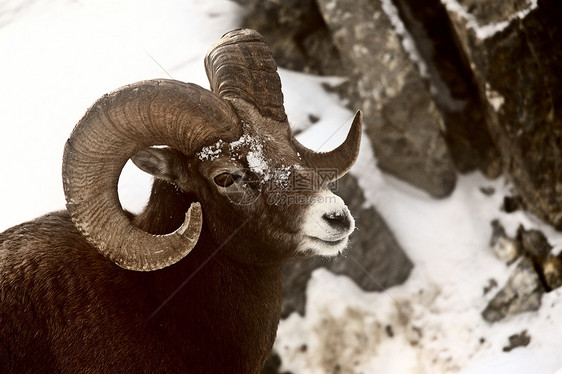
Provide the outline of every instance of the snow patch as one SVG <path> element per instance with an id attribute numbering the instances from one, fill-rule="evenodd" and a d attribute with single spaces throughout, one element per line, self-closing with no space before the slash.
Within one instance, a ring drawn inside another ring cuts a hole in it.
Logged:
<path id="1" fill-rule="evenodd" d="M 475 17 L 470 13 L 456 0 L 441 0 L 442 4 L 446 7 L 448 11 L 452 12 L 465 19 L 467 27 L 473 30 L 478 38 L 482 40 L 486 39 L 502 31 L 515 19 L 522 19 L 527 16 L 530 12 L 538 7 L 538 0 L 528 0 L 528 7 L 511 15 L 508 20 L 500 22 L 487 24 L 488 25 L 480 25 Z"/>
<path id="2" fill-rule="evenodd" d="M 221 140 L 210 146 L 203 147 L 196 155 L 201 161 L 213 161 L 222 155 L 227 150 L 232 160 L 241 160 L 245 158 L 249 168 L 253 173 L 260 177 L 260 181 L 262 184 L 273 179 L 278 186 L 287 186 L 289 182 L 289 177 L 291 173 L 291 167 L 284 165 L 275 168 L 271 167 L 264 153 L 264 140 L 260 137 L 251 135 L 246 132 L 239 139 L 229 143 L 226 143 Z M 250 127 L 246 124 L 243 124 L 245 131 Z"/>
<path id="3" fill-rule="evenodd" d="M 233 2 L 224 0 L 165 0 L 157 2 L 128 0 L 101 1 L 91 0 L 7 0 L 0 2 L 0 55 L 2 60 L 0 71 L 0 130 L 3 182 L 0 187 L 0 231 L 52 211 L 64 209 L 65 204 L 60 169 L 64 144 L 75 125 L 94 102 L 104 94 L 126 84 L 147 79 L 169 78 L 168 72 L 176 79 L 208 87 L 208 82 L 203 66 L 203 59 L 208 48 L 226 32 L 239 27 L 243 14 L 242 8 Z M 127 209 L 137 212 L 143 208 L 150 194 L 151 178 L 128 162 L 119 181 L 119 197 Z"/>
<path id="4" fill-rule="evenodd" d="M 231 153 L 236 154 L 236 152 L 244 150 L 246 153 L 246 160 L 251 171 L 261 177 L 261 182 L 264 183 L 271 178 L 271 169 L 263 153 L 263 141 L 256 136 L 252 136 L 246 133 L 237 140 L 230 143 L 229 146 Z M 244 128 L 248 128 L 248 124 L 243 124 Z M 242 157 L 238 154 L 238 158 Z"/>
<path id="5" fill-rule="evenodd" d="M 222 153 L 221 146 L 222 148 L 223 141 L 219 139 L 214 145 L 208 146 L 203 147 L 200 152 L 198 152 L 194 155 L 197 157 L 202 161 L 212 161 L 218 158 Z"/>
<path id="6" fill-rule="evenodd" d="M 485 91 L 487 100 L 497 113 L 500 110 L 503 105 L 505 100 L 503 96 L 500 95 L 497 91 L 493 90 L 489 84 L 490 83 L 486 83 L 486 86 Z"/>
<path id="7" fill-rule="evenodd" d="M 263 149 L 260 143 L 253 149 L 249 151 L 246 157 L 250 170 L 254 172 L 255 174 L 263 176 L 265 182 L 269 179 L 269 167 L 263 155 Z"/>
<path id="8" fill-rule="evenodd" d="M 274 184 L 274 189 L 279 191 L 281 190 L 285 190 L 289 188 L 291 184 L 290 176 L 292 175 L 291 166 L 282 166 L 275 169 L 273 173 L 272 180 Z M 299 165 L 295 165 L 294 168 L 299 170 L 300 166 Z"/>

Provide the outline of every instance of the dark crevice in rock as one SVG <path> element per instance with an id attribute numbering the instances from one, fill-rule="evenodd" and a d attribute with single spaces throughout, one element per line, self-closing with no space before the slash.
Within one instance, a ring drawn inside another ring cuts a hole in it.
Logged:
<path id="1" fill-rule="evenodd" d="M 537 274 L 539 282 L 540 282 L 543 288 L 545 293 L 551 292 L 552 290 L 547 281 L 542 267 L 541 264 L 537 263 L 538 262 L 533 261 L 533 265 L 534 269 Z"/>
<path id="2" fill-rule="evenodd" d="M 394 0 L 400 16 L 415 42 L 417 50 L 426 65 L 432 87 L 432 95 L 444 117 L 446 129 L 444 136 L 457 169 L 461 172 L 467 172 L 479 169 L 489 177 L 496 177 L 502 172 L 498 152 L 485 125 L 485 113 L 480 95 L 467 59 L 454 32 L 446 11 L 440 0 L 427 0 L 420 2 L 409 0 Z"/>

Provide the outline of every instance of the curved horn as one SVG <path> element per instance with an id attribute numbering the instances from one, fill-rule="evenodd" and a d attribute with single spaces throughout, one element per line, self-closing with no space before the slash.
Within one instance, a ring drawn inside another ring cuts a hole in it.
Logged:
<path id="1" fill-rule="evenodd" d="M 228 100 L 238 109 L 237 100 L 242 100 L 254 106 L 262 116 L 270 118 L 283 123 L 287 118 L 283 104 L 283 95 L 281 91 L 281 82 L 277 71 L 277 67 L 271 51 L 262 35 L 251 29 L 237 29 L 226 34 L 210 48 L 205 58 L 205 66 L 208 78 L 211 84 L 211 90 L 222 98 Z"/>
<path id="2" fill-rule="evenodd" d="M 231 141 L 240 137 L 241 128 L 237 116 L 227 103 L 212 93 L 196 85 L 170 80 L 150 80 L 125 86 L 99 99 L 86 113 L 76 126 L 66 144 L 63 159 L 63 182 L 68 211 L 76 227 L 100 253 L 125 269 L 147 271 L 164 268 L 182 259 L 197 243 L 202 224 L 201 206 L 197 203 L 192 204 L 181 227 L 169 235 L 153 235 L 141 230 L 131 223 L 123 211 L 118 199 L 117 186 L 121 171 L 128 159 L 142 149 L 154 145 L 167 145 L 190 155 L 206 144 L 211 144 L 220 139 Z"/>
<path id="3" fill-rule="evenodd" d="M 336 179 L 341 177 L 349 171 L 358 157 L 361 139 L 362 129 L 362 114 L 359 110 L 355 116 L 350 130 L 344 142 L 339 146 L 333 150 L 328 152 L 317 152 L 305 147 L 293 137 L 293 144 L 300 157 L 304 160 L 308 167 L 316 169 L 337 169 Z"/>

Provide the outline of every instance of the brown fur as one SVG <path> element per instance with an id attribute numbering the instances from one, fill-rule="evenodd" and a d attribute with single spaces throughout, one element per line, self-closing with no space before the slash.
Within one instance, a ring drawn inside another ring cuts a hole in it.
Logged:
<path id="1" fill-rule="evenodd" d="M 281 296 L 281 262 L 261 266 L 243 263 L 221 253 L 229 247 L 246 245 L 242 230 L 233 236 L 227 244 L 215 253 L 222 243 L 216 243 L 205 224 L 197 246 L 185 259 L 170 267 L 159 271 L 146 273 L 123 270 L 99 254 L 75 229 L 66 211 L 52 213 L 0 233 L 0 373 L 62 372 L 123 373 L 258 373 L 272 348 L 278 322 Z M 179 226 L 191 199 L 168 182 L 156 181 L 148 207 L 136 220 L 137 225 L 149 232 L 166 234 Z"/>

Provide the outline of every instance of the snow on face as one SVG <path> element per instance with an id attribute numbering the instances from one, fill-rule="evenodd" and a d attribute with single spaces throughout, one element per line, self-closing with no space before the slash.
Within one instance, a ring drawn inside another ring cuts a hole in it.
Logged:
<path id="1" fill-rule="evenodd" d="M 196 155 L 201 161 L 205 161 L 207 160 L 212 161 L 219 157 L 221 154 L 221 149 L 222 145 L 224 142 L 223 141 L 219 139 L 214 145 L 203 147 L 200 152 L 197 152 Z"/>
<path id="2" fill-rule="evenodd" d="M 252 172 L 259 176 L 263 177 L 264 181 L 268 180 L 270 176 L 270 166 L 264 156 L 263 151 L 263 145 L 262 141 L 258 138 L 245 135 L 244 140 L 242 144 L 250 148 L 246 155 L 246 159 L 249 167 Z"/>
<path id="3" fill-rule="evenodd" d="M 245 157 L 249 169 L 260 178 L 260 182 L 263 184 L 269 181 L 275 183 L 276 187 L 286 188 L 289 184 L 289 180 L 292 166 L 283 165 L 275 167 L 271 159 L 264 154 L 264 142 L 273 140 L 270 135 L 263 137 L 249 134 L 248 126 L 244 123 L 244 134 L 238 139 L 229 143 L 219 140 L 215 144 L 201 148 L 201 151 L 196 153 L 196 157 L 202 161 L 212 161 L 223 155 L 230 155 L 231 160 L 241 160 Z"/>

